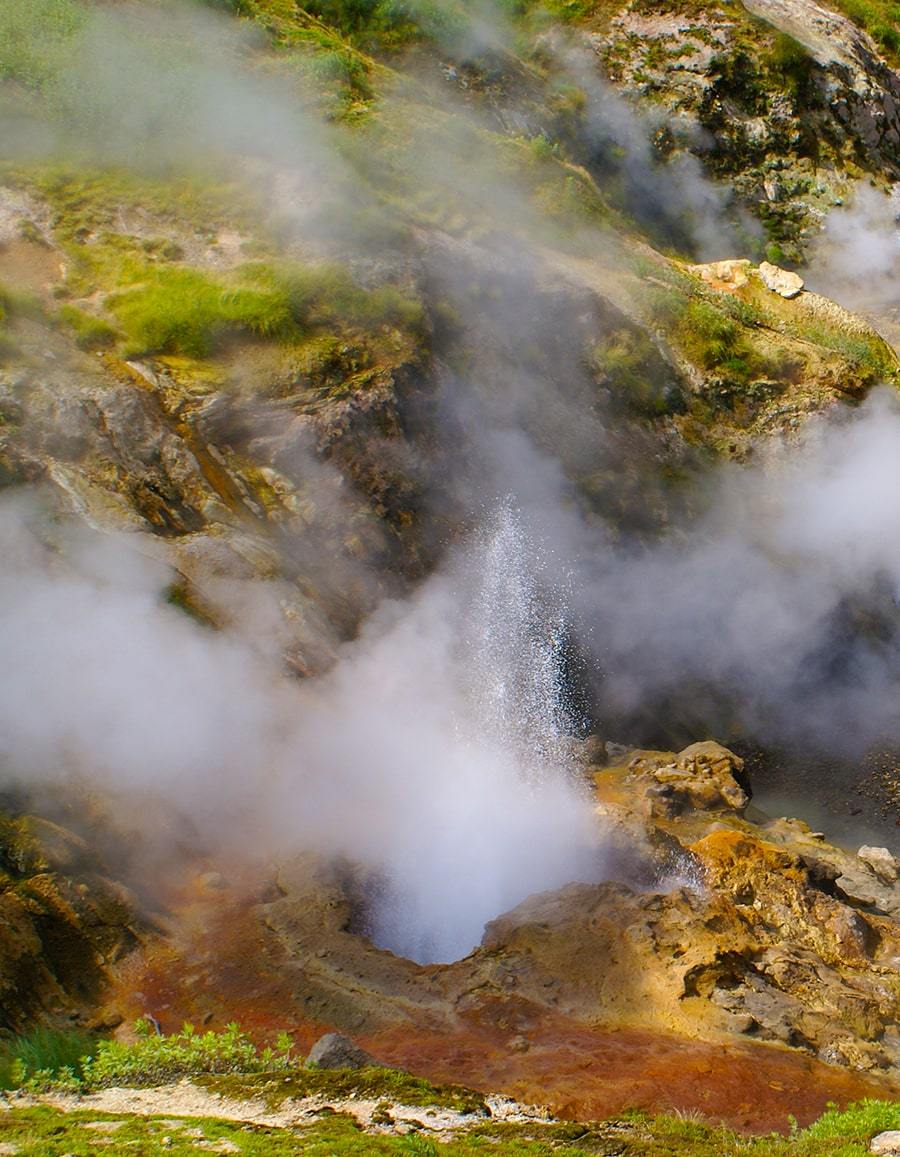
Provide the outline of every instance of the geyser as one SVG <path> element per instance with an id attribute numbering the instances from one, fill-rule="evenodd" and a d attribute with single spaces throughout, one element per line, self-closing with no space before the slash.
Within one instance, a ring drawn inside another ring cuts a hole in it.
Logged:
<path id="1" fill-rule="evenodd" d="M 382 868 L 382 885 L 371 900 L 369 932 L 376 944 L 422 962 L 455 960 L 479 944 L 485 923 L 532 893 L 599 877 L 600 829 L 588 797 L 578 786 L 571 750 L 575 721 L 565 677 L 566 615 L 558 587 L 541 581 L 546 562 L 510 504 L 504 506 L 443 573 L 429 581 L 395 623 L 372 639 L 366 636 L 334 671 L 328 700 L 346 724 L 327 744 L 334 775 L 346 784 L 334 804 L 358 811 L 365 822 L 347 852 Z M 361 783 L 345 779 L 361 762 L 366 770 Z"/>

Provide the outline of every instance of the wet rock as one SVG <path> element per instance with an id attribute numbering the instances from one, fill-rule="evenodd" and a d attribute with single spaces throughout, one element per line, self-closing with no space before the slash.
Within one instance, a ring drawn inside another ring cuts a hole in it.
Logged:
<path id="1" fill-rule="evenodd" d="M 804 290 L 804 281 L 798 274 L 788 271 L 768 262 L 762 262 L 759 267 L 760 277 L 767 288 L 785 298 L 790 299 L 797 297 Z"/>
<path id="2" fill-rule="evenodd" d="M 109 981 L 109 968 L 139 942 L 136 899 L 121 884 L 86 870 L 89 852 L 81 838 L 56 824 L 30 817 L 16 819 L 0 814 L 0 1029 L 20 1033 L 38 1018 L 82 1017 L 91 1009 Z"/>
<path id="3" fill-rule="evenodd" d="M 307 1065 L 325 1069 L 358 1069 L 379 1064 L 373 1057 L 347 1037 L 337 1033 L 328 1033 L 319 1038 L 314 1044 L 307 1057 Z"/>

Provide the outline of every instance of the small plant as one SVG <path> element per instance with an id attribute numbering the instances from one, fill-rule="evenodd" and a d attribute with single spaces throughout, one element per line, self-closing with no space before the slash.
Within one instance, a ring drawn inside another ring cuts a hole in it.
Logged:
<path id="1" fill-rule="evenodd" d="M 881 1132 L 900 1130 L 900 1103 L 867 1099 L 851 1105 L 841 1112 L 832 1104 L 820 1118 L 806 1129 L 800 1132 L 800 1136 L 806 1139 L 825 1142 L 837 1140 L 866 1143 L 875 1135 Z"/>

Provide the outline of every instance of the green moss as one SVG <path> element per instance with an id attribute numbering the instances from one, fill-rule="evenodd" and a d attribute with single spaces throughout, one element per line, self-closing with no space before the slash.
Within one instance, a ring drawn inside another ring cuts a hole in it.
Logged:
<path id="1" fill-rule="evenodd" d="M 98 1152 L 139 1152 L 147 1157 L 176 1157 L 212 1151 L 231 1151 L 251 1157 L 290 1157 L 300 1152 L 315 1157 L 370 1157 L 375 1154 L 402 1157 L 484 1157 L 489 1154 L 501 1157 L 585 1157 L 589 1154 L 622 1157 L 806 1157 L 865 1157 L 869 1139 L 879 1131 L 900 1127 L 899 1104 L 868 1101 L 840 1113 L 832 1110 L 807 1130 L 794 1130 L 790 1136 L 741 1137 L 699 1119 L 631 1114 L 617 1121 L 588 1125 L 574 1123 L 478 1124 L 442 1142 L 414 1132 L 406 1136 L 367 1133 L 348 1115 L 332 1114 L 291 1130 L 204 1118 L 139 1117 L 82 1110 L 66 1114 L 48 1107 L 13 1108 L 3 1115 L 3 1139 L 24 1157 L 91 1157 Z"/>
<path id="2" fill-rule="evenodd" d="M 202 1077 L 197 1083 L 223 1095 L 259 1096 L 274 1106 L 287 1099 L 314 1096 L 337 1099 L 356 1098 L 387 1100 L 412 1106 L 445 1108 L 464 1113 L 485 1115 L 485 1107 L 482 1095 L 469 1089 L 454 1085 L 436 1085 L 403 1071 L 380 1068 L 365 1068 L 357 1070 L 326 1070 L 298 1068 L 282 1076 L 266 1074 L 228 1078 Z"/>

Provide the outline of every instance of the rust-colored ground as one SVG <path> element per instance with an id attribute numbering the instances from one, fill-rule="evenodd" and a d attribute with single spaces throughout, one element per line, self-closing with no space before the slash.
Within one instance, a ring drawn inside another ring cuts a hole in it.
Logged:
<path id="1" fill-rule="evenodd" d="M 820 1114 L 831 1100 L 840 1104 L 867 1096 L 892 1097 L 900 1094 L 898 1087 L 821 1063 L 797 1051 L 757 1042 L 713 1043 L 631 1028 L 589 1027 L 559 1015 L 543 1013 L 527 1018 L 527 1052 L 511 1049 L 507 1006 L 483 1006 L 459 1021 L 454 1032 L 436 1032 L 425 1024 L 407 1024 L 356 1039 L 376 1056 L 438 1082 L 455 1082 L 550 1106 L 558 1115 L 585 1120 L 607 1118 L 631 1106 L 651 1110 L 698 1110 L 743 1132 L 784 1131 L 792 1115 L 804 1125 Z M 254 880 L 235 881 L 229 892 L 217 892 L 195 881 L 171 896 L 174 914 L 169 945 L 154 943 L 124 964 L 109 1004 L 129 1022 L 147 1011 L 159 1019 L 165 1032 L 175 1030 L 186 1020 L 219 1028 L 234 1019 L 261 1041 L 271 1040 L 279 1030 L 289 1030 L 301 1052 L 332 1026 L 304 1018 L 292 993 L 283 958 L 253 911 L 262 886 Z"/>
<path id="2" fill-rule="evenodd" d="M 651 1111 L 698 1110 L 710 1118 L 747 1132 L 786 1131 L 790 1114 L 805 1125 L 820 1115 L 830 1100 L 842 1104 L 865 1096 L 894 1097 L 899 1090 L 826 1065 L 800 1053 L 760 1043 L 742 1046 L 716 1044 L 631 1029 L 592 1029 L 561 1019 L 544 1023 L 530 1034 L 531 1047 L 520 1055 L 485 1033 L 461 1033 L 447 1037 L 410 1037 L 406 1031 L 369 1038 L 362 1043 L 385 1061 L 406 1067 L 434 1081 L 454 1081 L 485 1090 L 501 1091 L 524 1101 L 546 1104 L 561 1116 L 584 1120 L 607 1118 L 631 1107 Z"/>

